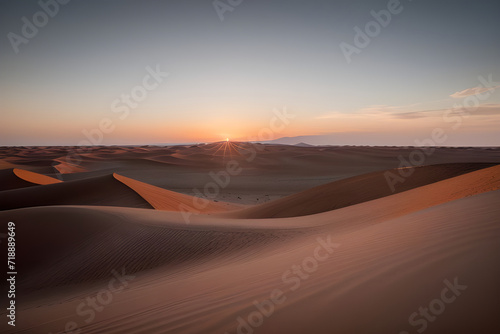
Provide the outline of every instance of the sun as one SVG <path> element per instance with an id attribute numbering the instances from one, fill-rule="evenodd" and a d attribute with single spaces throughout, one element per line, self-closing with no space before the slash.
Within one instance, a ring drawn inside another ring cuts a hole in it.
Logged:
<path id="1" fill-rule="evenodd" d="M 226 142 L 229 142 L 229 138 L 226 138 Z"/>

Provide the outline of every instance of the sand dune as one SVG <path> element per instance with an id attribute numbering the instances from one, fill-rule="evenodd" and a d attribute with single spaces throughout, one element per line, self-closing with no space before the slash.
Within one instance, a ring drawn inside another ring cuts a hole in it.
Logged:
<path id="1" fill-rule="evenodd" d="M 500 189 L 500 166 L 494 166 L 390 196 L 340 209 L 310 216 L 284 219 L 242 219 L 236 224 L 232 218 L 218 216 L 194 215 L 188 225 L 181 213 L 136 209 L 100 207 L 61 207 L 29 208 L 21 210 L 7 211 L 8 218 L 22 223 L 22 227 L 27 234 L 40 228 L 57 238 L 60 233 L 65 236 L 65 243 L 53 253 L 38 252 L 31 258 L 27 255 L 21 262 L 38 265 L 39 275 L 30 275 L 30 280 L 41 286 L 52 286 L 102 278 L 109 272 L 110 268 L 128 264 L 129 270 L 133 272 L 156 267 L 165 263 L 179 263 L 184 258 L 189 259 L 221 252 L 221 249 L 248 248 L 255 243 L 265 243 L 279 239 L 279 235 L 307 234 L 318 228 L 328 228 L 330 232 L 341 233 L 366 227 L 451 201 L 495 190 Z M 146 197 L 156 195 L 157 189 L 150 189 L 141 183 L 137 183 L 116 174 L 114 177 L 128 183 L 146 193 Z M 48 243 L 54 248 L 57 240 L 38 240 L 28 240 L 32 248 Z M 64 254 L 64 261 L 54 258 L 54 254 Z M 172 201 L 178 201 L 177 194 L 171 193 Z M 72 215 L 79 218 L 68 224 Z M 50 261 L 58 263 L 56 271 Z M 112 250 L 106 248 L 110 244 L 114 245 Z M 72 249 L 76 254 L 68 257 Z M 94 222 L 87 227 L 86 221 Z M 39 268 L 51 268 L 46 271 Z M 87 243 L 85 236 L 89 236 Z"/>
<path id="2" fill-rule="evenodd" d="M 199 227 L 190 226 L 170 235 L 169 229 L 136 232 L 145 225 L 116 220 L 119 216 L 126 217 L 126 212 L 112 214 L 113 226 L 88 225 L 101 214 L 100 222 L 110 219 L 105 208 L 39 208 L 8 211 L 22 224 L 24 234 L 36 225 L 31 221 L 44 210 L 52 211 L 43 224 L 71 236 L 67 247 L 77 251 L 51 271 L 44 271 L 53 278 L 44 280 L 41 272 L 33 281 L 57 286 L 64 275 L 70 282 L 80 282 L 84 273 L 106 273 L 111 268 L 124 265 L 128 273 L 144 260 L 149 259 L 145 267 L 180 256 L 180 262 L 203 253 L 203 263 L 185 261 L 183 266 L 136 274 L 128 289 L 114 296 L 113 307 L 106 308 L 92 323 L 86 324 L 74 311 L 87 295 L 93 295 L 107 282 L 97 283 L 94 290 L 63 292 L 64 303 L 46 303 L 52 293 L 23 310 L 26 320 L 16 330 L 31 328 L 40 331 L 62 329 L 67 321 L 76 321 L 86 333 L 226 333 L 236 333 L 239 317 L 246 319 L 256 309 L 253 302 L 267 300 L 274 289 L 281 289 L 286 299 L 257 329 L 256 333 L 304 333 L 308 331 L 320 333 L 351 333 L 358 332 L 385 333 L 412 330 L 407 318 L 420 307 L 439 297 L 446 279 L 455 280 L 468 287 L 436 322 L 428 323 L 427 333 L 492 333 L 500 328 L 493 315 L 498 309 L 498 281 L 500 274 L 497 264 L 500 259 L 499 191 L 493 191 L 436 206 L 394 219 L 389 219 L 343 231 L 336 230 L 334 222 L 295 236 L 272 229 L 258 233 L 247 231 L 240 235 L 224 230 L 225 238 L 208 231 L 193 238 Z M 292 280 L 283 281 L 283 274 L 312 255 L 318 245 L 317 237 L 327 240 L 328 236 L 339 246 L 302 281 L 296 275 L 288 275 Z M 67 217 L 82 217 L 75 223 L 89 235 L 96 232 L 98 237 L 87 238 L 88 244 L 69 246 L 76 238 L 76 232 L 69 232 Z M 176 254 L 168 259 L 156 254 L 165 252 L 169 247 Z M 104 244 L 111 242 L 117 246 L 110 257 Z M 205 244 L 215 237 L 220 248 Z M 357 205 L 358 211 L 363 210 L 373 201 Z M 166 215 L 175 213 L 141 210 L 145 212 Z M 293 238 L 293 245 L 276 240 Z M 345 208 L 324 214 L 335 218 L 335 212 L 352 208 Z M 401 194 L 377 200 L 390 201 Z M 260 241 L 273 242 L 263 249 Z M 301 220 L 312 219 L 320 215 L 301 217 Z M 247 249 L 243 253 L 234 248 L 243 246 Z M 207 258 L 206 248 L 215 250 Z M 81 210 L 78 215 L 71 214 L 71 210 Z M 96 266 L 91 270 L 81 270 L 87 266 Z M 137 213 L 139 209 L 121 209 Z M 46 322 L 37 321 L 38 317 L 45 317 Z M 56 318 L 46 315 L 59 314 Z M 489 275 L 477 275 L 480 271 Z M 485 308 L 477 309 L 478 303 Z"/>
<path id="3" fill-rule="evenodd" d="M 88 205 L 119 206 L 145 208 L 152 208 L 149 203 L 128 187 L 119 182 L 111 175 L 108 175 L 81 180 L 69 181 L 45 185 L 40 185 L 28 188 L 14 189 L 0 192 L 0 210 L 7 210 L 26 207 L 54 205 Z"/>
<path id="4" fill-rule="evenodd" d="M 372 173 L 345 179 L 320 186 L 280 199 L 239 211 L 233 215 L 242 218 L 270 218 L 303 216 L 333 210 L 402 192 L 481 169 L 492 166 L 492 164 L 468 163 L 464 164 L 449 164 L 426 166 L 415 168 L 413 173 L 402 182 L 394 184 L 394 193 L 389 186 L 385 171 Z M 391 170 L 386 172 L 399 176 L 398 170 Z"/>
<path id="5" fill-rule="evenodd" d="M 48 176 L 40 174 L 25 170 L 19 169 L 15 168 L 17 169 L 13 169 L 13 173 L 20 178 L 26 181 L 30 182 L 34 184 L 43 185 L 58 183 L 62 182 L 61 180 Z"/>
<path id="6" fill-rule="evenodd" d="M 86 282 L 106 278 L 112 269 L 126 266 L 128 271 L 132 273 L 165 265 L 169 267 L 180 266 L 193 261 L 211 258 L 215 256 L 230 256 L 232 252 L 244 249 L 254 252 L 267 243 L 295 235 L 294 231 L 285 231 L 264 229 L 244 230 L 238 227 L 222 226 L 209 229 L 191 226 L 180 221 L 169 223 L 169 215 L 159 216 L 165 223 L 160 226 L 148 223 L 149 217 L 160 212 L 152 210 L 77 206 L 52 206 L 6 211 L 0 216 L 17 222 L 17 234 L 28 236 L 18 242 L 18 253 L 19 269 L 25 273 L 24 278 L 20 285 L 24 294 L 36 289 Z M 139 215 L 140 219 L 130 219 L 135 216 L 127 214 L 130 210 Z M 42 233 L 45 237 L 39 238 Z"/>
<path id="7" fill-rule="evenodd" d="M 2 333 L 76 333 L 146 334 L 155 333 L 203 334 L 366 333 L 499 333 L 497 317 L 500 310 L 500 205 L 500 150 L 496 148 L 438 148 L 426 165 L 417 169 L 391 192 L 383 172 L 398 166 L 398 155 L 406 155 L 414 148 L 308 147 L 261 144 L 253 159 L 248 160 L 236 146 L 225 147 L 217 144 L 158 147 L 95 147 L 82 154 L 78 168 L 87 171 L 64 174 L 65 183 L 29 171 L 47 168 L 49 160 L 64 162 L 64 155 L 73 148 L 1 148 L 0 160 L 12 169 L 0 170 L 0 221 L 16 222 L 16 260 L 18 275 L 16 296 L 18 321 L 15 327 L 0 327 Z M 209 173 L 221 171 L 232 158 L 243 168 L 219 194 L 235 201 L 255 195 L 254 201 L 281 195 L 291 195 L 250 207 L 216 201 L 205 202 L 206 206 L 195 206 L 189 189 L 201 188 L 212 179 Z M 110 282 L 117 283 L 117 274 L 128 278 L 123 290 L 111 291 Z M 432 313 L 429 319 L 421 314 L 424 306 Z M 92 308 L 88 303 L 94 299 L 102 308 Z M 248 149 L 252 144 L 232 143 Z M 7 292 L 5 279 L 0 288 Z M 5 319 L 6 311 L 2 308 L 0 316 Z"/>
<path id="8" fill-rule="evenodd" d="M 370 226 L 385 221 L 393 219 L 449 202 L 476 195 L 493 191 L 500 189 L 500 166 L 494 166 L 427 185 L 389 196 L 334 210 L 311 215 L 286 218 L 270 218 L 252 219 L 244 218 L 242 212 L 246 214 L 246 210 L 218 214 L 217 216 L 226 218 L 228 222 L 236 218 L 239 226 L 249 228 L 254 228 L 268 226 L 293 228 L 291 229 L 318 228 L 328 226 L 331 231 L 337 233 L 358 229 L 364 226 Z M 214 224 L 217 220 L 219 224 L 224 222 L 215 218 L 192 216 L 192 224 Z"/>
<path id="9" fill-rule="evenodd" d="M 113 177 L 129 187 L 137 193 L 156 209 L 170 211 L 184 211 L 205 213 L 222 212 L 230 210 L 234 210 L 241 207 L 241 206 L 234 204 L 222 202 L 215 202 L 210 200 L 198 198 L 174 192 L 145 183 L 114 173 Z"/>
<path id="10" fill-rule="evenodd" d="M 51 177 L 36 173 L 25 170 L 15 168 L 13 169 L 8 169 L 0 170 L 0 191 L 22 188 L 29 187 L 37 185 L 41 185 L 57 183 L 62 182 L 59 180 Z"/>
<path id="11" fill-rule="evenodd" d="M 29 187 L 35 185 L 34 183 L 30 182 L 18 177 L 13 171 L 15 169 L 3 169 L 5 170 L 0 170 L 0 191 L 9 190 L 13 189 Z"/>
<path id="12" fill-rule="evenodd" d="M 297 290 L 291 291 L 292 284 L 280 280 L 282 274 L 294 264 L 301 263 L 303 259 L 313 254 L 315 243 L 310 241 L 294 244 L 299 249 L 285 255 L 273 255 L 261 262 L 256 261 L 244 266 L 235 264 L 234 268 L 245 271 L 237 279 L 245 279 L 248 295 L 231 297 L 221 289 L 211 292 L 223 300 L 230 298 L 226 303 L 232 305 L 231 311 L 222 311 L 202 312 L 202 308 L 193 308 L 189 315 L 204 318 L 198 328 L 189 324 L 188 317 L 177 314 L 182 320 L 172 317 L 170 321 L 164 321 L 163 329 L 176 333 L 186 333 L 211 328 L 208 333 L 236 332 L 238 316 L 247 318 L 253 310 L 252 302 L 267 299 L 273 289 L 279 288 L 286 292 L 287 301 L 255 331 L 260 333 L 398 333 L 403 330 L 414 332 L 422 326 L 411 327 L 407 319 L 421 307 L 428 307 L 433 300 L 441 298 L 441 290 L 446 287 L 443 280 L 456 281 L 468 288 L 433 322 L 427 321 L 426 333 L 494 333 L 500 329 L 500 325 L 493 319 L 500 306 L 498 300 L 500 271 L 496 265 L 500 259 L 500 232 L 499 219 L 500 209 L 497 205 L 500 195 L 498 191 L 438 206 L 417 213 L 352 231 L 343 235 L 331 234 L 333 241 L 340 243 L 338 250 L 305 279 Z M 221 319 L 232 319 L 232 323 L 227 325 L 221 321 L 218 327 L 212 319 L 216 316 Z M 253 274 L 257 268 L 265 268 L 265 273 Z M 200 295 L 198 300 L 200 305 L 207 300 Z M 322 233 L 330 234 L 328 228 Z M 489 273 L 483 276 L 477 272 Z"/>
<path id="13" fill-rule="evenodd" d="M 0 210 L 6 210 L 27 207 L 53 205 L 91 205 L 151 208 L 169 211 L 182 211 L 202 213 L 224 212 L 230 210 L 241 209 L 241 205 L 203 199 L 170 191 L 117 174 L 89 178 L 81 180 L 69 181 L 59 184 L 62 181 L 43 175 L 17 169 L 12 171 L 2 171 L 4 180 L 3 185 L 10 191 L 0 191 Z M 33 189 L 17 189 L 35 185 L 47 185 Z"/>

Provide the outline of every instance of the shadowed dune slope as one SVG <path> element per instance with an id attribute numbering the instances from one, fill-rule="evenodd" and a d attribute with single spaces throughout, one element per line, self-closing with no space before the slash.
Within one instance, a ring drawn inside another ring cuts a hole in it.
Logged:
<path id="1" fill-rule="evenodd" d="M 217 202 L 174 192 L 116 174 L 94 177 L 63 182 L 47 176 L 19 169 L 0 171 L 0 179 L 4 181 L 2 185 L 5 189 L 0 192 L 0 210 L 6 210 L 26 207 L 56 205 L 85 205 L 116 206 L 142 208 L 154 208 L 159 210 L 209 213 L 240 209 L 241 205 L 223 202 Z"/>
<path id="2" fill-rule="evenodd" d="M 496 165 L 489 163 L 455 163 L 417 167 L 412 169 L 402 170 L 396 169 L 366 174 L 349 178 L 312 188 L 302 192 L 256 206 L 240 210 L 230 214 L 236 217 L 243 218 L 278 218 L 302 216 L 325 212 L 395 194 L 457 176 Z M 404 182 L 394 182 L 394 193 L 389 185 L 387 178 L 391 174 L 392 180 L 399 178 Z M 401 178 L 399 171 L 412 174 L 408 177 Z"/>
<path id="3" fill-rule="evenodd" d="M 216 202 L 187 195 L 170 191 L 166 189 L 158 187 L 142 182 L 114 173 L 113 177 L 137 193 L 155 208 L 155 209 L 169 211 L 177 211 L 200 212 L 204 213 L 221 212 L 238 209 L 242 207 L 240 205 L 223 202 Z"/>
<path id="4" fill-rule="evenodd" d="M 249 230 L 228 226 L 214 226 L 207 228 L 179 223 L 168 224 L 169 215 L 178 213 L 130 208 L 83 206 L 50 206 L 4 211 L 0 213 L 0 218 L 16 222 L 16 233 L 24 236 L 17 241 L 18 270 L 24 273 L 21 283 L 22 293 L 36 289 L 92 281 L 108 277 L 113 269 L 125 267 L 129 274 L 163 265 L 176 266 L 217 255 L 230 257 L 232 252 L 248 248 L 247 254 L 260 251 L 261 247 L 251 247 L 257 244 L 263 246 L 274 241 L 287 241 L 289 236 L 295 235 L 299 232 L 289 230 L 253 229 Z M 148 224 L 150 217 L 159 215 L 167 223 L 161 226 Z M 127 213 L 132 211 L 139 214 L 139 219 Z"/>
<path id="5" fill-rule="evenodd" d="M 25 188 L 8 190 L 0 192 L 0 210 L 6 210 L 26 207 L 56 205 L 88 205 L 111 206 L 118 206 L 142 208 L 152 208 L 150 204 L 135 192 L 117 180 L 111 175 L 96 177 L 86 179 L 43 185 L 34 186 Z"/>
<path id="6" fill-rule="evenodd" d="M 15 168 L 13 169 L 8 169 L 0 170 L 0 191 L 16 189 L 29 187 L 37 185 L 41 185 L 57 183 L 61 182 L 60 180 L 47 176 L 29 171 Z"/>

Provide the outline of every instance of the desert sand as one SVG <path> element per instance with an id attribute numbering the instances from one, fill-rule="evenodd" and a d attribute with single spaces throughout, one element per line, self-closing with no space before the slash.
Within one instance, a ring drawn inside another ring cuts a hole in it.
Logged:
<path id="1" fill-rule="evenodd" d="M 65 158 L 77 147 L 1 147 L 0 194 L 0 222 L 16 222 L 18 281 L 16 287 L 17 323 L 15 328 L 1 324 L 2 333 L 338 333 L 499 333 L 500 289 L 500 148 L 437 148 L 416 168 L 401 167 L 400 156 L 408 157 L 415 147 L 315 147 L 237 143 L 184 146 L 97 147 L 80 152 L 75 160 Z M 387 173 L 399 174 L 412 171 L 392 189 L 387 183 Z"/>

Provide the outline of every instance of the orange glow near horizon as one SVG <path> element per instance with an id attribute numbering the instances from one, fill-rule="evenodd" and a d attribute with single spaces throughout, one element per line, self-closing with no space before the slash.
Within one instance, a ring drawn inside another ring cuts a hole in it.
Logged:
<path id="1" fill-rule="evenodd" d="M 78 123 L 71 123 L 62 118 L 28 119 L 23 124 L 23 128 L 19 129 L 12 113 L 4 121 L 4 135 L 14 138 L 24 138 L 28 141 L 45 145 L 77 145 L 91 137 L 105 145 L 126 144 L 155 144 L 214 143 L 218 142 L 233 143 L 253 141 L 266 141 L 284 137 L 307 136 L 322 136 L 333 135 L 332 144 L 346 137 L 348 141 L 371 143 L 378 138 L 387 137 L 387 143 L 398 143 L 406 137 L 419 138 L 427 136 L 430 128 L 450 126 L 442 121 L 442 112 L 428 113 L 423 117 L 411 119 L 397 118 L 386 113 L 366 111 L 352 114 L 337 113 L 317 118 L 310 118 L 300 114 L 283 128 L 280 124 L 270 123 L 269 119 L 229 118 L 216 117 L 195 122 L 191 120 L 179 120 L 174 123 L 159 119 L 155 121 L 131 118 L 123 121 L 112 119 L 112 131 L 105 133 L 99 130 L 99 118 Z M 461 125 L 460 134 L 466 138 L 489 131 L 493 133 L 498 127 L 498 116 L 484 115 L 475 115 Z M 12 140 L 13 144 L 22 145 L 22 140 L 16 141 Z"/>

